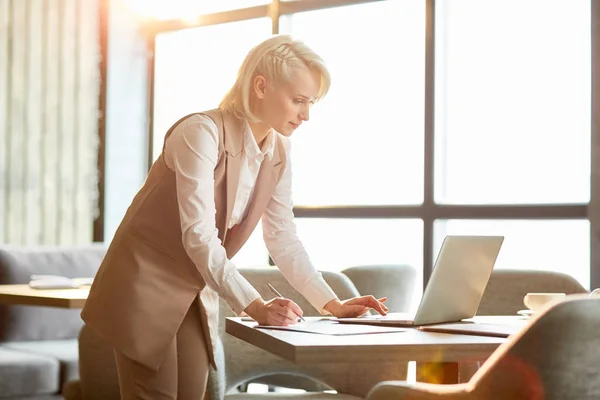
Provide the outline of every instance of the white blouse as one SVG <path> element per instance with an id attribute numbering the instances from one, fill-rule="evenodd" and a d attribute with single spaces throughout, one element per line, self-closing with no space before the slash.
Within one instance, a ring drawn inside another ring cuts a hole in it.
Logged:
<path id="1" fill-rule="evenodd" d="M 209 287 L 216 291 L 232 308 L 239 315 L 252 302 L 261 296 L 239 272 L 234 264 L 229 260 L 218 236 L 215 219 L 216 211 L 214 199 L 214 171 L 218 157 L 218 130 L 212 119 L 203 115 L 195 115 L 186 119 L 175 128 L 166 142 L 164 158 L 168 168 L 175 172 L 177 193 L 184 247 Z M 262 217 L 263 237 L 272 259 L 292 286 L 302 294 L 316 309 L 324 313 L 323 306 L 337 297 L 314 266 L 297 235 L 294 221 L 292 195 L 292 177 L 289 139 L 273 132 L 266 138 L 262 149 L 259 148 L 247 122 L 243 134 L 243 157 L 239 184 L 231 218 L 228 222 L 229 228 L 239 223 L 245 216 L 262 161 L 271 158 L 277 140 L 283 140 L 286 151 L 286 166 Z"/>

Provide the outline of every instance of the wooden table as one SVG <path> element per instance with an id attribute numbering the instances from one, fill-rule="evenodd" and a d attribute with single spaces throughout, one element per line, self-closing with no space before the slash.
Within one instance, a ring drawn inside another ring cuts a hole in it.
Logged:
<path id="1" fill-rule="evenodd" d="M 75 289 L 34 289 L 25 284 L 9 284 L 7 285 L 0 285 L 0 303 L 4 304 L 13 305 L 45 306 L 49 307 L 66 308 L 73 309 L 82 308 L 89 294 L 89 286 Z"/>
<path id="2" fill-rule="evenodd" d="M 458 362 L 465 363 L 485 360 L 501 344 L 508 339 L 491 337 L 427 332 L 408 327 L 405 332 L 339 336 L 323 335 L 289 331 L 260 329 L 255 329 L 256 323 L 238 318 L 226 318 L 226 332 L 242 340 L 294 363 L 318 365 L 330 363 L 365 367 L 359 378 L 363 381 L 358 388 L 357 383 L 350 378 L 345 381 L 327 382 L 339 391 L 363 397 L 373 385 L 383 380 L 396 379 L 406 379 L 405 376 L 395 377 L 387 375 L 387 366 L 416 361 L 418 366 L 417 375 L 418 380 L 439 383 L 458 383 Z"/>

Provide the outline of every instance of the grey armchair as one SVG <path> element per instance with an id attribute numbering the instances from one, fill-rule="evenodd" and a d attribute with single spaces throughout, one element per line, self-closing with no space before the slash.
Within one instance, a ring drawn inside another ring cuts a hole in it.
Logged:
<path id="1" fill-rule="evenodd" d="M 225 333 L 225 318 L 235 316 L 227 304 L 220 300 L 220 334 L 225 350 L 224 369 L 225 375 L 219 380 L 225 384 L 224 392 L 229 392 L 241 384 L 250 383 L 260 383 L 272 386 L 277 386 L 300 389 L 315 392 L 331 389 L 325 382 L 315 377 L 323 371 L 313 371 L 309 368 L 299 366 L 246 343 Z M 266 268 L 257 268 L 239 269 L 242 274 L 259 292 L 264 299 L 269 299 L 274 297 L 267 287 L 267 283 L 271 283 L 283 296 L 292 300 L 299 305 L 307 316 L 315 316 L 319 314 L 304 297 L 299 294 L 285 279 L 279 270 L 273 266 Z M 324 278 L 338 296 L 344 298 L 356 296 L 358 292 L 350 280 L 342 274 L 331 272 L 322 272 Z"/>
<path id="2" fill-rule="evenodd" d="M 524 309 L 523 299 L 526 294 L 532 292 L 556 292 L 570 294 L 587 293 L 587 291 L 579 282 L 569 275 L 550 271 L 534 270 L 500 269 L 493 271 L 485 290 L 476 315 L 515 315 L 520 310 Z M 467 382 L 483 363 L 479 362 L 465 363 L 459 365 L 461 382 Z"/>
<path id="3" fill-rule="evenodd" d="M 350 278 L 350 279 L 360 294 L 371 294 L 377 298 L 386 297 L 388 298 L 386 305 L 391 312 L 408 312 L 411 306 L 411 302 L 415 287 L 416 271 L 414 267 L 407 265 L 395 265 L 370 265 L 356 266 L 344 269 L 341 272 Z"/>
<path id="4" fill-rule="evenodd" d="M 573 296 L 534 317 L 526 329 L 498 348 L 468 383 L 455 385 L 409 384 L 405 382 L 381 382 L 367 395 L 367 400 L 474 400 L 478 399 L 493 400 L 539 400 L 591 400 L 600 398 L 600 334 L 600 298 L 588 298 L 580 295 Z"/>
<path id="5" fill-rule="evenodd" d="M 477 313 L 479 315 L 516 315 L 516 313 L 524 308 L 523 299 L 526 294 L 530 292 L 556 292 L 570 294 L 587 293 L 587 290 L 574 278 L 566 274 L 548 271 L 530 270 L 498 269 L 492 272 L 490 279 L 486 288 Z"/>

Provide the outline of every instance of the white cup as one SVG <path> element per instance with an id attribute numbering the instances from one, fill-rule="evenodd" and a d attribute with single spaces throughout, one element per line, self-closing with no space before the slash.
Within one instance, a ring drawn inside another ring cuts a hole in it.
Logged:
<path id="1" fill-rule="evenodd" d="M 549 304 L 563 300 L 567 295 L 564 293 L 528 293 L 523 300 L 525 306 L 529 309 L 535 312 L 539 310 Z"/>

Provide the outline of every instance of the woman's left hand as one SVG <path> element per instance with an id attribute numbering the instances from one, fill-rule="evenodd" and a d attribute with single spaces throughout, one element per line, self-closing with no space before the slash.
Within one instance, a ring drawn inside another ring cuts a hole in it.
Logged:
<path id="1" fill-rule="evenodd" d="M 324 309 L 336 317 L 341 318 L 345 318 L 358 317 L 373 309 L 382 315 L 386 315 L 388 310 L 384 303 L 388 299 L 385 297 L 378 299 L 371 295 L 367 295 L 341 301 L 337 299 L 332 300 L 325 305 Z"/>

